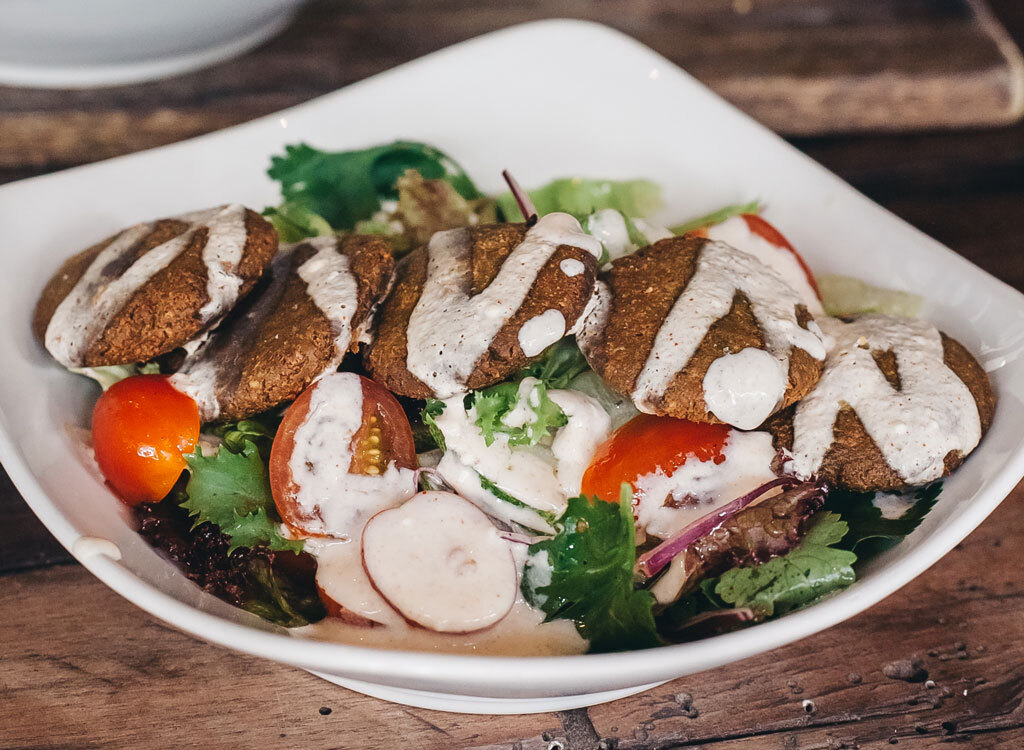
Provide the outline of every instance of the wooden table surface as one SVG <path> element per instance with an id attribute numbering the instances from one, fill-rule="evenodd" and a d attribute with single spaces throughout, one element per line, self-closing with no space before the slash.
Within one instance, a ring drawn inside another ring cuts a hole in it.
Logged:
<path id="1" fill-rule="evenodd" d="M 953 742 L 979 747 L 1024 748 L 1024 591 L 1018 552 L 1024 533 L 1024 484 L 1017 489 L 986 522 L 933 568 L 884 602 L 843 624 L 783 649 L 678 680 L 641 695 L 585 710 L 515 717 L 460 716 L 389 704 L 346 691 L 295 669 L 240 655 L 193 640 L 160 624 L 111 592 L 73 562 L 30 513 L 5 475 L 0 473 L 0 645 L 0 749 L 135 747 L 381 748 L 636 749 L 700 746 L 734 750 L 753 748 L 869 748 L 898 744 L 918 749 Z M 1024 289 L 1024 126 L 1000 129 L 882 136 L 798 138 L 795 144 L 887 207 L 1018 289 Z M 294 101 L 292 95 L 264 98 L 257 92 L 262 61 L 326 18 L 347 31 L 349 45 L 372 24 L 349 9 L 319 3 L 279 42 L 211 72 L 160 84 L 76 93 L 0 90 L 0 182 L 207 131 Z M 380 33 L 351 52 L 343 69 L 321 70 L 316 64 L 318 49 L 310 49 L 308 69 L 325 90 L 389 66 L 409 54 L 382 47 Z M 475 10 L 453 1 L 471 19 L 483 16 L 494 26 L 546 13 L 540 5 L 501 12 L 493 5 Z M 907 682 L 884 676 L 884 666 L 905 659 L 919 659 L 929 681 Z M 1024 37 L 1024 5 L 1013 0 L 992 3 L 1018 42 Z M 205 83 L 224 80 L 225 70 L 244 71 L 252 91 L 211 88 Z M 438 46 L 454 32 L 424 25 L 420 45 Z M 574 15 L 608 6 L 579 0 Z M 672 18 L 656 33 L 651 36 L 668 39 Z M 286 90 L 278 67 L 273 90 Z"/>

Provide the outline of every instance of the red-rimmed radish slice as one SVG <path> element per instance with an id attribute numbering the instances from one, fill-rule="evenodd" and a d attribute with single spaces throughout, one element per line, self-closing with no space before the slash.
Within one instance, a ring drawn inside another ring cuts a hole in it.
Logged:
<path id="1" fill-rule="evenodd" d="M 509 546 L 486 515 L 470 502 L 454 494 L 443 492 L 425 492 L 417 495 L 398 508 L 382 511 L 365 524 L 362 539 L 363 565 L 375 589 L 410 623 L 436 632 L 467 633 L 483 629 L 495 624 L 508 614 L 516 600 L 518 583 L 516 566 Z"/>
<path id="2" fill-rule="evenodd" d="M 820 291 L 812 271 L 804 259 L 780 231 L 757 214 L 740 214 L 713 225 L 694 230 L 693 234 L 724 242 L 735 248 L 753 255 L 776 271 L 798 292 L 812 314 L 822 312 Z"/>
<path id="3" fill-rule="evenodd" d="M 316 582 L 317 588 L 328 615 L 350 625 L 362 627 L 373 627 L 390 625 L 401 621 L 396 613 L 372 586 L 362 565 L 360 546 L 358 539 L 347 542 L 326 544 L 316 552 L 317 563 Z"/>
<path id="4" fill-rule="evenodd" d="M 331 373 L 307 388 L 287 410 L 275 438 L 269 462 L 269 477 L 275 505 L 286 524 L 300 536 L 358 537 L 364 522 L 376 512 L 398 504 L 414 494 L 416 458 L 411 428 L 403 410 L 392 394 L 371 380 L 353 373 Z"/>

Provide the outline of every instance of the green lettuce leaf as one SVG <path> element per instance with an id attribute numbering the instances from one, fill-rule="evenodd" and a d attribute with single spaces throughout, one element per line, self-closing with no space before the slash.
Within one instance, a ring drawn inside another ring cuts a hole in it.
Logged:
<path id="1" fill-rule="evenodd" d="M 568 423 L 568 419 L 560 407 L 549 398 L 545 384 L 534 378 L 525 378 L 518 383 L 502 383 L 472 393 L 471 402 L 476 411 L 476 425 L 480 428 L 487 446 L 492 445 L 496 433 L 508 435 L 509 446 L 535 445 L 547 435 Z"/>
<path id="2" fill-rule="evenodd" d="M 445 405 L 443 401 L 436 399 L 427 399 L 425 405 L 420 414 L 423 424 L 428 428 L 429 434 L 437 448 L 443 451 L 447 450 L 443 432 L 437 424 L 435 418 L 444 411 Z"/>
<path id="3" fill-rule="evenodd" d="M 67 368 L 70 372 L 83 375 L 92 379 L 99 383 L 104 392 L 116 383 L 126 378 L 142 374 L 159 374 L 160 370 L 158 363 L 152 362 L 151 363 L 89 367 L 78 368 L 74 367 Z"/>
<path id="4" fill-rule="evenodd" d="M 570 499 L 556 536 L 530 546 L 530 558 L 524 571 L 522 589 L 527 601 L 544 611 L 547 622 L 559 618 L 572 620 L 581 636 L 588 640 L 592 651 L 611 651 L 651 647 L 663 643 L 657 633 L 653 613 L 654 598 L 650 592 L 634 589 L 635 535 L 631 498 L 628 487 L 624 487 L 623 496 L 618 504 L 582 496 Z"/>
<path id="5" fill-rule="evenodd" d="M 301 203 L 293 201 L 286 201 L 277 207 L 267 207 L 262 214 L 271 222 L 278 234 L 281 241 L 288 243 L 297 242 L 305 238 L 332 234 L 333 230 L 330 224 L 321 216 L 310 210 Z"/>
<path id="6" fill-rule="evenodd" d="M 825 509 L 840 514 L 849 527 L 849 532 L 841 543 L 840 547 L 856 552 L 862 558 L 876 554 L 894 546 L 913 531 L 935 504 L 942 490 L 942 482 L 938 481 L 914 491 L 908 495 L 908 509 L 898 518 L 885 518 L 880 508 L 875 505 L 876 492 L 860 493 L 837 489 L 831 491 L 825 503 Z"/>
<path id="7" fill-rule="evenodd" d="M 856 576 L 852 565 L 858 558 L 853 552 L 835 547 L 847 533 L 848 525 L 838 514 L 823 512 L 815 516 L 799 545 L 782 557 L 777 557 L 757 566 L 731 569 L 722 574 L 713 587 L 713 594 L 732 607 L 749 607 L 760 617 L 782 614 L 809 603 L 828 593 L 847 587 L 855 581 Z"/>
<path id="8" fill-rule="evenodd" d="M 357 222 L 371 218 L 380 208 L 382 200 L 397 200 L 399 196 L 397 181 L 408 170 L 414 170 L 427 179 L 442 179 L 451 184 L 464 199 L 475 199 L 481 197 L 475 186 L 459 165 L 441 151 L 429 145 L 406 141 L 397 142 L 360 150 L 337 152 L 322 151 L 305 144 L 286 146 L 284 155 L 273 157 L 268 173 L 271 178 L 280 182 L 284 204 L 300 208 L 325 220 L 333 229 L 346 230 L 354 228 Z"/>
<path id="9" fill-rule="evenodd" d="M 669 227 L 670 231 L 677 235 L 685 234 L 688 232 L 722 223 L 728 219 L 741 214 L 760 214 L 761 206 L 757 200 L 746 204 L 733 204 L 675 226 Z"/>
<path id="10" fill-rule="evenodd" d="M 203 456 L 200 448 L 185 457 L 190 474 L 186 489 L 187 499 L 181 504 L 193 518 L 195 527 L 207 521 L 217 526 L 232 541 L 228 552 L 241 547 L 266 546 L 272 550 L 290 550 L 298 553 L 303 548 L 303 542 L 284 538 L 278 531 L 279 520 L 270 491 L 266 466 L 256 445 L 251 440 L 244 440 L 243 450 L 239 453 L 220 449 L 215 456 Z"/>
<path id="11" fill-rule="evenodd" d="M 653 182 L 646 180 L 617 181 L 575 177 L 558 179 L 542 187 L 528 192 L 539 215 L 560 211 L 570 214 L 581 221 L 596 211 L 607 208 L 613 208 L 630 217 L 645 217 L 658 210 L 662 205 L 660 188 Z M 508 221 L 520 221 L 524 219 L 512 194 L 508 192 L 497 197 L 499 207 Z"/>
<path id="12" fill-rule="evenodd" d="M 533 377 L 543 382 L 546 387 L 552 389 L 565 389 L 571 380 L 585 371 L 589 370 L 589 366 L 575 342 L 574 338 L 570 336 L 562 339 L 547 349 L 538 360 L 522 370 L 517 374 L 516 379 L 521 379 L 527 377 Z"/>
<path id="13" fill-rule="evenodd" d="M 247 441 L 255 444 L 264 462 L 268 461 L 275 433 L 280 422 L 280 415 L 265 414 L 243 420 L 216 425 L 210 428 L 212 433 L 222 439 L 222 444 L 233 453 L 243 453 Z"/>
<path id="14" fill-rule="evenodd" d="M 822 297 L 824 309 L 828 315 L 839 317 L 867 313 L 875 313 L 909 317 L 919 316 L 925 300 L 918 295 L 907 292 L 876 287 L 856 278 L 830 274 L 815 275 Z"/>

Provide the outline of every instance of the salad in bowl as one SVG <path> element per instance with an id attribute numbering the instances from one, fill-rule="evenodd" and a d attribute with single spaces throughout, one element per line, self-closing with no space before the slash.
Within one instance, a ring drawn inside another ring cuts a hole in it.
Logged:
<path id="1" fill-rule="evenodd" d="M 129 227 L 68 258 L 42 290 L 33 320 L 34 335 L 60 365 L 101 382 L 86 443 L 114 496 L 131 508 L 139 533 L 204 590 L 305 637 L 391 648 L 534 656 L 646 648 L 738 629 L 808 606 L 853 584 L 860 563 L 906 537 L 935 504 L 943 481 L 979 444 L 992 421 L 997 397 L 972 352 L 916 314 L 921 300 L 843 277 L 818 276 L 754 202 L 694 218 L 680 205 L 678 225 L 662 226 L 649 219 L 662 204 L 653 182 L 566 177 L 526 192 L 508 175 L 509 192 L 485 196 L 452 157 L 426 144 L 402 141 L 355 151 L 329 152 L 298 144 L 273 159 L 269 174 L 281 184 L 282 201 L 262 212 L 232 203 Z"/>

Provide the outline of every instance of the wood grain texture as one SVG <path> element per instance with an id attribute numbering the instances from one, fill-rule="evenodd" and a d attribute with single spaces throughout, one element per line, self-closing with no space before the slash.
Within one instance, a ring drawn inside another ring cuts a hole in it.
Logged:
<path id="1" fill-rule="evenodd" d="M 968 741 L 975 747 L 1024 747 L 1024 590 L 1016 541 L 1024 534 L 1024 484 L 980 528 L 933 568 L 881 604 L 843 624 L 792 645 L 715 670 L 686 677 L 640 695 L 584 710 L 530 716 L 492 717 L 449 714 L 388 704 L 344 690 L 300 671 L 203 644 L 160 625 L 75 566 L 61 566 L 0 577 L 0 640 L 4 645 L 4 667 L 0 677 L 0 748 L 119 747 L 487 748 L 509 750 L 594 750 L 599 747 L 632 750 L 692 746 L 741 750 L 752 748 L 876 748 L 895 742 L 913 748 Z M 887 663 L 918 657 L 932 682 L 906 682 L 884 676 Z"/>
<path id="2" fill-rule="evenodd" d="M 247 55 L 203 71 L 158 82 L 89 91 L 51 91 L 0 87 L 0 114 L 4 122 L 0 169 L 65 167 L 171 142 L 274 112 L 449 45 L 512 24 L 553 17 L 590 19 L 617 27 L 654 48 L 773 129 L 790 134 L 994 125 L 1014 122 L 1024 111 L 1024 64 L 1012 41 L 979 0 L 894 0 L 866 3 L 855 0 L 692 0 L 527 0 L 514 4 L 468 0 L 319 1 L 305 8 L 285 34 Z"/>

